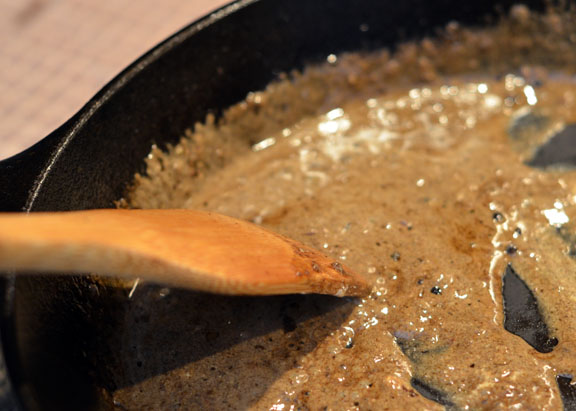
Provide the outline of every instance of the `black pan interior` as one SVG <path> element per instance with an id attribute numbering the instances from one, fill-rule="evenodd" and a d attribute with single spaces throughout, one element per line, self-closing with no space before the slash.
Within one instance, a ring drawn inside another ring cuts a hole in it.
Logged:
<path id="1" fill-rule="evenodd" d="M 304 0 L 260 0 L 237 2 L 192 25 L 165 42 L 124 71 L 69 121 L 45 140 L 26 152 L 0 164 L 0 209 L 15 211 L 69 210 L 110 207 L 120 198 L 135 172 L 143 170 L 143 160 L 153 143 L 163 146 L 176 141 L 185 129 L 212 112 L 217 113 L 243 99 L 248 92 L 260 89 L 283 72 L 325 59 L 328 54 L 393 46 L 400 41 L 426 36 L 453 20 L 469 25 L 486 24 L 499 13 L 507 10 L 516 1 L 456 0 L 341 0 L 328 2 Z M 72 277 L 33 278 L 8 278 L 2 284 L 2 339 L 10 377 L 0 406 L 35 409 L 83 409 L 106 408 L 111 403 L 102 389 L 113 389 L 127 379 L 118 366 L 121 361 L 115 348 L 119 338 L 121 302 L 125 296 L 119 291 L 98 285 L 89 280 Z M 542 8 L 541 1 L 527 1 L 532 8 Z M 210 302 L 206 295 L 197 297 Z"/>

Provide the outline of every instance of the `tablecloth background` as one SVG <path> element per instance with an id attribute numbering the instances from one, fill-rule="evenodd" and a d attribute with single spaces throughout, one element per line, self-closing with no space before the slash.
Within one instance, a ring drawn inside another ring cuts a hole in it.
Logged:
<path id="1" fill-rule="evenodd" d="M 163 39 L 194 20 L 228 2 L 221 0 L 0 0 L 0 159 L 6 158 L 23 150 L 44 137 L 70 117 L 105 84 L 131 62 Z"/>

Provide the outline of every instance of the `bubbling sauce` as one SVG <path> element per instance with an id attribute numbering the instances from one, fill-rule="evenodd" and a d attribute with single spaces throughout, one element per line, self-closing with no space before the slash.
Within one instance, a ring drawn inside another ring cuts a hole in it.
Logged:
<path id="1" fill-rule="evenodd" d="M 191 297 L 176 290 L 163 296 L 164 310 L 190 303 L 194 309 L 212 311 L 215 318 L 199 320 L 190 312 L 170 321 L 149 307 L 159 298 L 154 288 L 136 290 L 127 322 L 146 314 L 147 322 L 125 340 L 127 345 L 142 345 L 134 355 L 146 369 L 146 355 L 168 344 L 184 351 L 187 341 L 216 347 L 207 354 L 137 378 L 132 385 L 113 394 L 117 405 L 132 409 L 176 407 L 213 409 L 434 409 L 443 407 L 458 409 L 561 409 L 563 400 L 556 379 L 571 379 L 576 371 L 576 172 L 565 166 L 535 167 L 527 165 L 571 123 L 576 123 L 576 82 L 565 74 L 526 67 L 522 74 L 437 76 L 424 84 L 391 86 L 379 94 L 357 96 L 316 116 L 306 116 L 247 145 L 222 135 L 197 132 L 194 151 L 173 159 L 181 162 L 179 174 L 195 170 L 193 188 L 175 180 L 172 193 L 158 192 L 142 178 L 130 200 L 131 206 L 205 209 L 252 221 L 316 248 L 356 269 L 375 285 L 369 298 L 336 300 L 325 297 L 286 297 L 262 300 L 204 296 Z M 261 327 L 279 312 L 284 327 Z M 154 336 L 159 328 L 178 343 Z M 198 167 L 201 156 L 211 159 L 213 166 Z M 233 321 L 244 321 L 236 331 L 228 331 Z M 186 333 L 201 333 L 205 337 L 182 337 Z M 525 307 L 514 308 L 516 296 Z M 176 146 L 181 154 L 191 146 Z M 162 175 L 162 158 L 156 171 Z M 226 338 L 234 343 L 219 346 Z"/>

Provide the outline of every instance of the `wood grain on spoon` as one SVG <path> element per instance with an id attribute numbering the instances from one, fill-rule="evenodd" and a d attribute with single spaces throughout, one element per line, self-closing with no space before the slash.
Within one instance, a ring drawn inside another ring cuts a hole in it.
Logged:
<path id="1" fill-rule="evenodd" d="M 355 296 L 366 295 L 371 290 L 366 281 L 346 267 L 311 248 L 250 223 L 213 213 L 185 210 L 128 210 L 105 209 L 71 212 L 41 213 L 0 213 L 0 269 L 39 272 L 95 273 L 133 278 L 139 277 L 154 282 L 215 293 L 245 295 L 267 295 L 297 293 L 314 293 Z"/>

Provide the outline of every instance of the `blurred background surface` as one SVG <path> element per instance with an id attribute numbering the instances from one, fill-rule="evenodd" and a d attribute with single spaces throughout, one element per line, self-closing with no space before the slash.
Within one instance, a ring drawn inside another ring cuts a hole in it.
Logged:
<path id="1" fill-rule="evenodd" d="M 44 137 L 79 110 L 98 90 L 135 59 L 159 42 L 189 23 L 228 2 L 223 0 L 0 0 L 0 160 L 22 151 Z"/>

